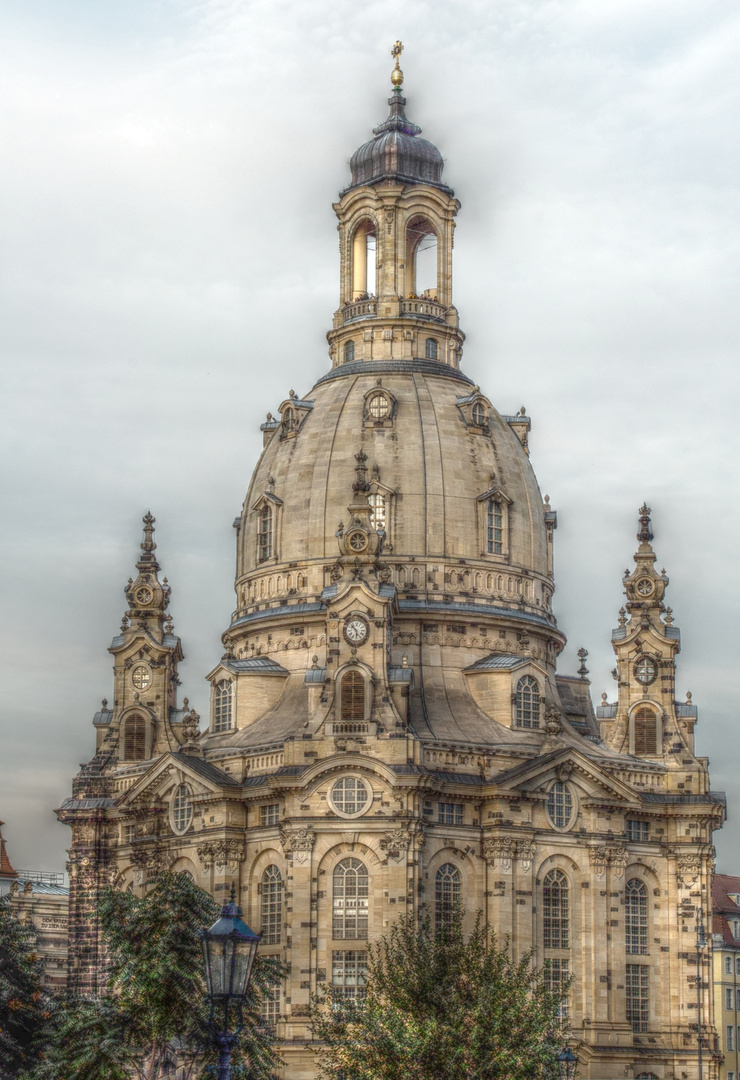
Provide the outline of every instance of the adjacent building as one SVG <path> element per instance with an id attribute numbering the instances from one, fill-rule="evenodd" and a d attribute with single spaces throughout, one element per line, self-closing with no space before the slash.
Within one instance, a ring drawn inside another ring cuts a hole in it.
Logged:
<path id="1" fill-rule="evenodd" d="M 312 994 L 328 984 L 347 997 L 362 996 L 367 947 L 403 912 L 427 912 L 442 927 L 460 899 L 471 922 L 479 909 L 520 955 L 532 948 L 556 985 L 573 976 L 562 1006 L 578 1042 L 581 1077 L 692 1080 L 698 1076 L 697 1005 L 701 994 L 705 1077 L 718 1077 L 709 954 L 697 962 L 693 941 L 709 915 L 713 861 L 712 832 L 724 819 L 724 796 L 711 790 L 707 760 L 695 751 L 696 704 L 676 699 L 675 676 L 681 637 L 667 600 L 668 576 L 656 563 L 650 509 L 638 512 L 636 554 L 623 580 L 625 599 L 612 634 L 616 671 L 615 696 L 593 709 L 584 659 L 575 675 L 557 670 L 565 640 L 553 614 L 555 510 L 541 495 L 529 456 L 530 417 L 502 411 L 461 369 L 464 336 L 453 299 L 453 235 L 460 204 L 443 175 L 442 154 L 407 117 L 396 49 L 389 115 L 351 158 L 349 182 L 334 205 L 339 229 L 339 303 L 328 334 L 330 370 L 307 358 L 318 377 L 310 391 L 287 394 L 262 426 L 264 445 L 236 520 L 235 600 L 210 680 L 210 712 L 203 722 L 180 695 L 181 644 L 167 611 L 171 589 L 161 571 L 149 513 L 134 574 L 125 587 L 126 614 L 112 641 L 114 688 L 93 718 L 96 746 L 58 814 L 70 827 L 70 979 L 76 989 L 101 989 L 100 945 L 95 918 L 96 898 L 107 883 L 142 894 L 158 869 L 184 872 L 219 899 L 236 887 L 246 921 L 263 932 L 262 949 L 283 956 L 291 974 L 266 1011 L 281 1038 L 287 1080 L 311 1080 L 317 1074 L 307 1017 Z"/>
<path id="2" fill-rule="evenodd" d="M 724 1060 L 720 1068 L 720 1080 L 737 1080 L 740 1073 L 740 1047 L 737 1042 L 740 1035 L 740 877 L 716 874 L 714 878 L 712 888 L 713 911 L 712 928 L 714 1002 L 714 1012 L 716 1027 L 719 1034 L 719 1044 Z"/>

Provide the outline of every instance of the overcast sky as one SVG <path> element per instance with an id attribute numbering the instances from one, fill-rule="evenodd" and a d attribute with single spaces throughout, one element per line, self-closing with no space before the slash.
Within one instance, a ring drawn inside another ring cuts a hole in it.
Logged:
<path id="1" fill-rule="evenodd" d="M 0 814 L 15 866 L 62 870 L 69 833 L 53 817 L 79 765 L 94 753 L 93 713 L 112 692 L 110 645 L 126 606 L 122 589 L 133 569 L 145 510 L 157 516 L 158 556 L 173 589 L 172 609 L 184 649 L 183 692 L 206 715 L 206 673 L 215 665 L 233 606 L 234 520 L 261 445 L 259 423 L 292 389 L 304 395 L 329 366 L 325 336 L 338 300 L 337 236 L 331 203 L 348 180 L 348 158 L 387 112 L 391 43 L 402 38 L 408 112 L 446 157 L 445 178 L 461 200 L 455 248 L 455 299 L 467 337 L 462 366 L 503 413 L 525 406 L 532 417 L 531 456 L 542 487 L 558 512 L 555 610 L 569 643 L 559 670 L 574 673 L 581 644 L 588 649 L 594 697 L 616 699 L 610 636 L 622 599 L 620 580 L 636 549 L 637 509 L 644 499 L 652 506 L 658 567 L 670 573 L 669 602 L 683 637 L 676 682 L 680 701 L 688 688 L 699 708 L 698 752 L 711 757 L 713 787 L 729 792 L 729 821 L 717 839 L 719 870 L 740 875 L 740 736 L 737 716 L 740 593 L 738 453 L 740 13 L 734 0 L 291 0 L 4 0 L 0 41 L 0 317 L 2 369 L 2 690 L 0 725 Z"/>

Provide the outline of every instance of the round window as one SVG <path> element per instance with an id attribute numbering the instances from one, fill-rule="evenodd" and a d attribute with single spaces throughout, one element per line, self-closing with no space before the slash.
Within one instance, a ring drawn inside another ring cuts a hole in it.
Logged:
<path id="1" fill-rule="evenodd" d="M 571 824 L 574 816 L 574 800 L 568 785 L 557 780 L 551 787 L 547 797 L 547 813 L 554 828 L 566 830 Z"/>
<path id="2" fill-rule="evenodd" d="M 373 419 L 380 420 L 386 418 L 390 411 L 389 403 L 387 398 L 384 394 L 378 393 L 370 397 L 367 408 L 369 414 Z"/>
<path id="3" fill-rule="evenodd" d="M 644 685 L 649 685 L 657 678 L 657 667 L 654 659 L 645 655 L 641 655 L 638 659 L 634 667 L 634 673 L 637 680 Z"/>
<path id="4" fill-rule="evenodd" d="M 340 780 L 331 788 L 330 801 L 333 808 L 340 816 L 355 817 L 365 813 L 371 803 L 371 793 L 365 782 L 358 777 L 350 776 Z"/>
<path id="5" fill-rule="evenodd" d="M 134 687 L 138 690 L 147 690 L 151 684 L 151 673 L 148 667 L 143 664 L 139 664 L 132 670 L 132 680 Z"/>

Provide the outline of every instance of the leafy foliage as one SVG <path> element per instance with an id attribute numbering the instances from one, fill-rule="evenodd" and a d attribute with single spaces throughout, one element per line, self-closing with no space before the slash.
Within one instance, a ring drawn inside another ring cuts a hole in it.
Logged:
<path id="1" fill-rule="evenodd" d="M 447 934 L 435 934 L 428 919 L 419 924 L 411 913 L 400 918 L 388 935 L 369 948 L 366 1000 L 345 1002 L 332 996 L 331 990 L 313 1004 L 312 1031 L 324 1044 L 320 1051 L 323 1076 L 334 1077 L 341 1071 L 349 1080 L 535 1080 L 559 1075 L 555 1057 L 565 1038 L 558 1012 L 561 996 L 547 988 L 546 973 L 533 967 L 531 953 L 516 962 L 509 957 L 507 941 L 499 948 L 493 931 L 479 917 L 469 938 L 463 936 L 461 914 L 457 911 Z"/>
<path id="2" fill-rule="evenodd" d="M 0 1078 L 15 1077 L 21 1068 L 32 1063 L 35 1057 L 34 1038 L 45 1021 L 49 1006 L 47 996 L 43 990 L 43 962 L 35 953 L 35 930 L 11 915 L 9 897 L 0 897 Z"/>
<path id="3" fill-rule="evenodd" d="M 213 923 L 220 910 L 210 895 L 197 887 L 186 874 L 158 874 L 149 892 L 143 898 L 106 888 L 98 910 L 107 952 L 110 994 L 104 998 L 79 998 L 66 1001 L 54 1014 L 44 1038 L 48 1048 L 41 1064 L 30 1074 L 28 1080 L 130 1080 L 132 1075 L 144 1080 L 156 1080 L 172 1074 L 176 1065 L 183 1079 L 209 1074 L 209 1066 L 218 1060 L 208 1023 L 209 1017 L 198 930 Z M 248 1059 L 250 1080 L 269 1080 L 277 1062 L 273 1035 L 259 1023 L 262 997 L 285 974 L 273 958 L 256 958 L 249 997 L 244 1008 L 244 1029 L 233 1058 L 237 1077 L 241 1060 Z"/>

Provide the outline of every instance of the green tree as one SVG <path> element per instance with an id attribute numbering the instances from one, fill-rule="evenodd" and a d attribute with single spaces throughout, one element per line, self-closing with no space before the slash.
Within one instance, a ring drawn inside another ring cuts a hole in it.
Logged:
<path id="1" fill-rule="evenodd" d="M 365 1000 L 345 1001 L 329 991 L 314 1002 L 311 1028 L 319 1040 L 322 1075 L 333 1078 L 342 1073 L 349 1080 L 538 1080 L 559 1075 L 555 1057 L 566 1036 L 558 1015 L 561 995 L 549 989 L 546 971 L 534 968 L 531 953 L 516 962 L 509 957 L 507 941 L 499 948 L 492 930 L 478 917 L 470 937 L 463 936 L 461 914 L 457 912 L 444 936 L 434 932 L 428 919 L 418 923 L 412 914 L 401 917 L 381 941 L 369 949 Z"/>
<path id="2" fill-rule="evenodd" d="M 171 1075 L 176 1064 L 183 1079 L 208 1074 L 208 1067 L 218 1060 L 208 1026 L 208 1011 L 198 930 L 213 923 L 220 909 L 209 895 L 197 887 L 186 874 L 158 874 L 150 891 L 143 898 L 106 888 L 98 910 L 108 958 L 109 995 L 101 999 L 85 998 L 68 1000 L 56 1011 L 44 1036 L 47 1047 L 43 1062 L 31 1073 L 30 1080 L 129 1080 L 132 1074 L 143 1080 L 156 1080 Z M 274 1036 L 259 1022 L 262 997 L 284 974 L 271 958 L 256 958 L 250 993 L 245 1006 L 245 1025 L 233 1063 L 249 1062 L 242 1072 L 255 1080 L 272 1078 L 277 1061 Z"/>
<path id="3" fill-rule="evenodd" d="M 34 1039 L 45 1021 L 49 1006 L 47 997 L 43 989 L 43 963 L 35 952 L 36 935 L 32 927 L 20 921 L 10 913 L 9 897 L 0 897 L 0 1076 L 3 1080 L 17 1076 L 21 1069 L 31 1064 L 35 1058 Z"/>

